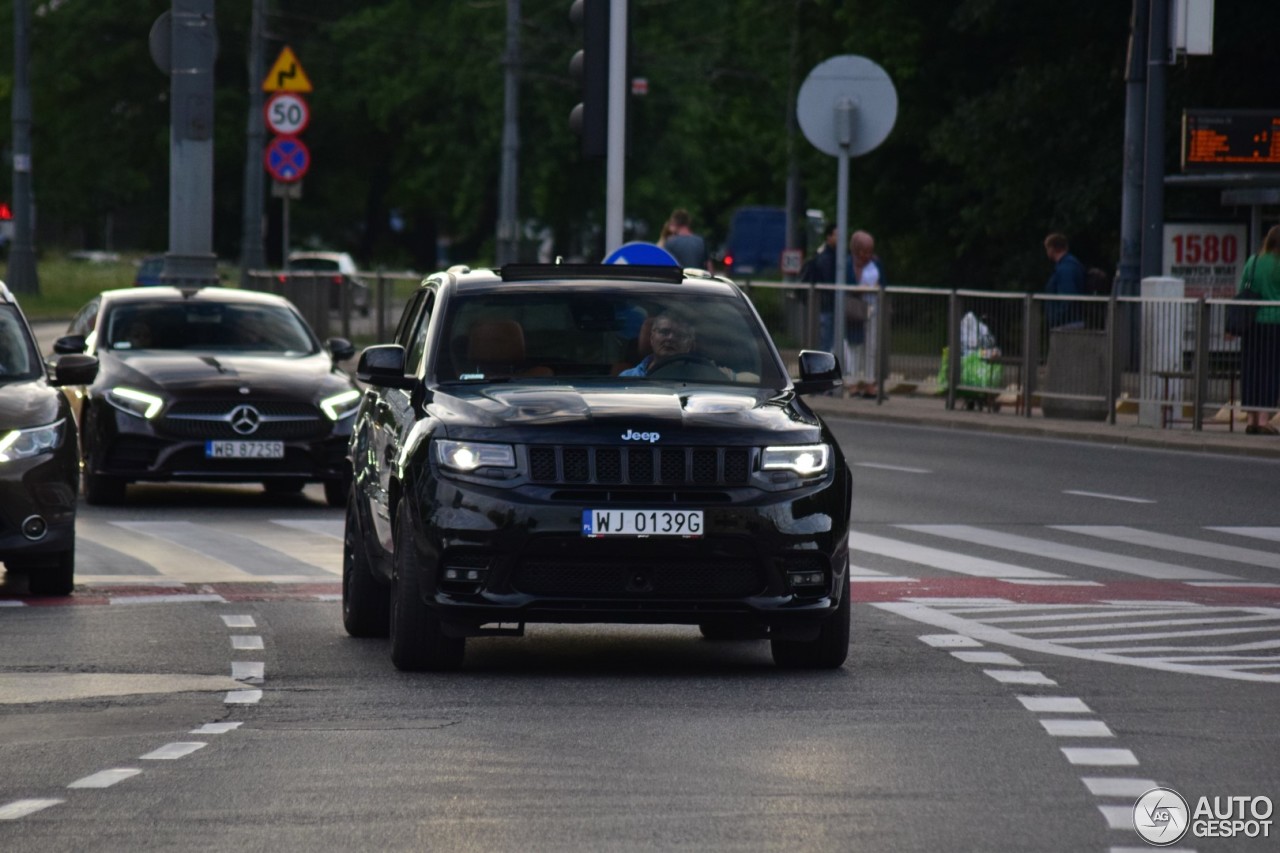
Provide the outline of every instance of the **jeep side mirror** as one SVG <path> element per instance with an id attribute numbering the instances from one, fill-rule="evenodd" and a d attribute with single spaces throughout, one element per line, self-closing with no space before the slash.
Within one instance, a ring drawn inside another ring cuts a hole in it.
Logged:
<path id="1" fill-rule="evenodd" d="M 417 379 L 405 374 L 405 352 L 403 347 L 397 344 L 386 344 L 367 347 L 361 354 L 357 367 L 357 378 L 362 382 L 379 387 L 413 389 Z"/>
<path id="2" fill-rule="evenodd" d="M 800 380 L 795 383 L 794 387 L 797 394 L 812 394 L 825 392 L 842 386 L 843 379 L 839 363 L 833 353 L 805 350 L 799 356 Z"/>

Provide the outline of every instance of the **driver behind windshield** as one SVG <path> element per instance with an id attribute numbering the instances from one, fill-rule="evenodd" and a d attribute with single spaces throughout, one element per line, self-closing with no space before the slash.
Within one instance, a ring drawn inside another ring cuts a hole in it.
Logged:
<path id="1" fill-rule="evenodd" d="M 618 376 L 645 376 L 653 369 L 676 356 L 692 352 L 695 341 L 695 331 L 691 323 L 670 310 L 666 310 L 656 316 L 651 326 L 650 339 L 651 353 L 647 355 L 634 367 L 619 372 Z"/>

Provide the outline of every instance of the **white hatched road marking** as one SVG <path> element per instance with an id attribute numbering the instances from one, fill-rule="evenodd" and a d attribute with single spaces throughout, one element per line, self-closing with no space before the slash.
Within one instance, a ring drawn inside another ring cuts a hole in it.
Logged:
<path id="1" fill-rule="evenodd" d="M 976 557 L 971 557 L 949 551 L 858 532 L 850 532 L 850 545 L 855 551 L 876 554 L 960 574 L 988 578 L 1062 578 L 1062 575 Z"/>
<path id="2" fill-rule="evenodd" d="M 1280 638 L 1242 643 L 1231 642 L 1242 634 L 1264 632 L 1280 636 L 1280 608 L 1184 606 L 1177 611 L 1198 621 L 1199 614 L 1237 614 L 1239 627 L 1142 632 L 1123 627 L 1141 622 L 1099 625 L 1095 620 L 1076 625 L 1056 621 L 1053 638 L 1035 634 L 1033 615 L 1049 617 L 1065 612 L 1084 620 L 1094 619 L 1094 614 L 1120 611 L 1126 616 L 1141 618 L 1141 609 L 1129 602 L 1122 604 L 1097 604 L 1083 611 L 1079 605 L 1022 605 L 1018 604 L 967 606 L 961 601 L 946 602 L 917 599 L 912 601 L 872 603 L 876 607 L 971 639 L 977 642 L 1052 655 L 1166 671 L 1280 684 L 1280 661 L 1273 655 L 1236 654 L 1280 648 Z M 1003 619 L 1010 613 L 1030 615 L 1015 627 L 1006 622 L 992 625 L 996 618 Z M 1150 645 L 1150 641 L 1184 639 L 1197 643 Z M 1207 637 L 1223 637 L 1223 645 L 1200 645 Z M 1169 609 L 1164 601 L 1151 612 L 1164 616 Z M 1073 631 L 1088 631 L 1090 636 L 1062 636 Z M 1155 618 L 1148 624 L 1155 625 L 1169 621 Z"/>
<path id="3" fill-rule="evenodd" d="M 1150 531 L 1124 526 L 1092 526 L 1054 525 L 1055 529 L 1108 540 L 1140 545 L 1151 548 L 1201 556 L 1208 558 L 1276 569 L 1280 569 L 1280 554 Z"/>
<path id="4" fill-rule="evenodd" d="M 1280 542 L 1280 527 L 1247 527 L 1213 526 L 1206 529 L 1275 542 Z"/>
<path id="5" fill-rule="evenodd" d="M 1050 541 L 963 525 L 899 525 L 902 529 L 994 548 L 1033 555 L 1160 580 L 1221 580 L 1238 579 L 1220 573 L 1078 547 Z"/>

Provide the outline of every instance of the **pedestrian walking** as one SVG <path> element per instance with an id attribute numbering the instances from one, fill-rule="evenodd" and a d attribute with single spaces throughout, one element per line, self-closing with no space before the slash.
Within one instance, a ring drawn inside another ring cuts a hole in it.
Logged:
<path id="1" fill-rule="evenodd" d="M 878 338 L 876 320 L 880 300 L 877 292 L 865 292 L 858 294 L 846 294 L 845 306 L 847 339 L 850 347 L 849 373 L 855 380 L 854 393 L 860 397 L 871 398 L 878 396 Z M 853 274 L 850 282 L 861 287 L 882 287 L 882 276 L 879 259 L 875 254 L 875 239 L 866 230 L 857 230 L 850 235 L 849 248 Z"/>
<path id="2" fill-rule="evenodd" d="M 1280 405 L 1280 224 L 1267 231 L 1260 251 L 1246 261 L 1237 290 L 1242 290 L 1248 283 L 1260 301 L 1278 303 L 1257 308 L 1252 323 L 1243 330 L 1242 347 L 1241 402 L 1248 418 L 1246 433 L 1277 435 L 1280 431 L 1268 422 Z"/>
<path id="3" fill-rule="evenodd" d="M 662 247 L 673 256 L 683 268 L 696 268 L 712 271 L 704 239 L 692 231 L 692 218 L 685 208 L 676 208 L 669 218 L 670 232 Z"/>
<path id="4" fill-rule="evenodd" d="M 1068 238 L 1063 234 L 1056 232 L 1048 235 L 1043 242 L 1046 255 L 1054 264 L 1054 270 L 1045 287 L 1046 294 L 1068 296 L 1083 295 L 1085 291 L 1085 267 L 1069 250 Z M 1072 328 L 1083 328 L 1084 324 L 1079 303 L 1064 300 L 1052 299 L 1047 302 L 1045 311 L 1049 329 Z"/>

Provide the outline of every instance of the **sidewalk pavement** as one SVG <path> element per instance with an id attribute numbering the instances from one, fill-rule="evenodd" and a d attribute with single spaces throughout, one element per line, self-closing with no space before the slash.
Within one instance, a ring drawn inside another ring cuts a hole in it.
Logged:
<path id="1" fill-rule="evenodd" d="M 892 394 L 883 402 L 855 397 L 813 395 L 805 398 L 809 405 L 823 416 L 1030 436 L 1174 450 L 1218 453 L 1280 459 L 1280 436 L 1245 435 L 1243 421 L 1236 422 L 1234 432 L 1229 432 L 1227 422 L 1215 423 L 1207 419 L 1201 432 L 1191 431 L 1189 423 L 1176 423 L 1169 428 L 1140 427 L 1136 414 L 1119 414 L 1115 426 L 1104 420 L 1079 420 L 1044 417 L 1038 409 L 1033 409 L 1030 417 L 1015 412 L 1013 406 L 1004 406 L 999 413 L 965 410 L 962 406 L 950 411 L 945 408 L 945 397 L 925 394 Z M 66 331 L 67 322 L 44 322 L 31 323 L 42 353 L 51 353 L 53 341 Z"/>
<path id="2" fill-rule="evenodd" d="M 1280 435 L 1246 435 L 1244 421 L 1237 421 L 1233 433 L 1225 419 L 1220 424 L 1206 417 L 1203 431 L 1193 431 L 1188 423 L 1176 423 L 1167 429 L 1140 425 L 1136 414 L 1118 414 L 1114 426 L 1106 420 L 1081 420 L 1045 417 L 1038 408 L 1033 408 L 1030 417 L 1014 411 L 1012 406 L 1002 407 L 999 412 L 965 410 L 960 403 L 955 410 L 947 410 L 944 396 L 900 394 L 889 396 L 882 404 L 873 399 L 816 395 L 804 397 L 807 403 L 826 419 L 834 417 L 1029 436 L 1173 450 L 1216 453 L 1280 459 Z"/>

